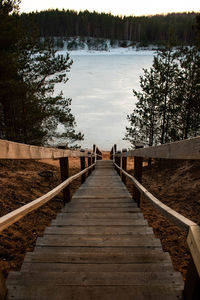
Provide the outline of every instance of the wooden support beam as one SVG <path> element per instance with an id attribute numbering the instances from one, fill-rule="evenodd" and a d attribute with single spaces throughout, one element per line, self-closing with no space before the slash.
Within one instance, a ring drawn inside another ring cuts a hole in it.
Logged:
<path id="1" fill-rule="evenodd" d="M 88 167 L 91 166 L 92 162 L 91 152 L 88 152 Z M 90 175 L 92 171 L 91 170 L 90 168 L 88 171 L 88 177 Z"/>
<path id="2" fill-rule="evenodd" d="M 118 145 L 114 144 L 114 153 L 118 152 L 117 151 L 117 146 Z"/>
<path id="3" fill-rule="evenodd" d="M 1 270 L 0 271 L 0 299 L 2 300 L 6 299 L 7 290 L 6 287 L 5 283 L 5 279 Z"/>
<path id="4" fill-rule="evenodd" d="M 113 146 L 110 152 L 110 160 L 113 160 Z"/>
<path id="5" fill-rule="evenodd" d="M 63 182 L 69 178 L 69 161 L 68 157 L 62 157 L 64 158 L 59 158 L 60 166 L 61 177 L 61 181 Z M 64 205 L 69 202 L 71 201 L 70 190 L 70 185 L 69 185 L 63 189 L 63 199 Z M 59 145 L 58 148 L 61 149 L 65 149 L 68 147 L 65 145 Z"/>
<path id="6" fill-rule="evenodd" d="M 96 156 L 95 158 L 96 152 L 96 146 L 94 143 L 93 148 L 93 152 L 92 163 L 93 165 L 96 161 Z M 94 171 L 95 167 L 95 165 L 93 169 Z"/>
<path id="7" fill-rule="evenodd" d="M 190 264 L 189 264 L 186 276 L 186 279 L 184 287 L 183 295 L 183 299 L 186 300 L 199 300 L 200 298 L 200 278 L 196 267 L 192 258 L 191 259 Z M 198 263 L 199 265 L 199 262 Z"/>
<path id="8" fill-rule="evenodd" d="M 127 149 L 122 149 L 122 168 L 125 172 L 127 169 Z M 122 180 L 124 183 L 125 185 L 126 183 L 126 175 L 125 177 L 124 173 L 122 173 Z"/>
<path id="9" fill-rule="evenodd" d="M 118 166 L 121 167 L 121 151 L 117 151 L 115 158 L 115 161 Z M 120 171 L 117 167 L 117 172 L 120 177 Z"/>
<path id="10" fill-rule="evenodd" d="M 81 157 L 80 159 L 81 167 L 81 171 L 83 171 L 84 170 L 86 166 L 85 161 L 85 157 Z M 82 173 L 81 179 L 81 183 L 84 183 L 86 178 L 85 172 L 83 175 Z M 85 152 L 85 150 L 83 149 L 81 149 L 80 152 Z"/>
<path id="11" fill-rule="evenodd" d="M 139 183 L 142 183 L 142 171 L 143 157 L 134 157 L 134 176 Z M 134 186 L 136 185 L 133 185 L 133 199 L 135 200 L 139 207 L 140 207 L 140 194 L 139 190 Z M 143 148 L 144 146 L 140 144 L 141 145 L 135 145 L 136 149 Z"/>

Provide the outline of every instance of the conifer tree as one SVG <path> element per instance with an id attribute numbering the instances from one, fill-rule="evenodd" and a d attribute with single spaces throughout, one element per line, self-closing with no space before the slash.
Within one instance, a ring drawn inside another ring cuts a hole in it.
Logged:
<path id="1" fill-rule="evenodd" d="M 1 124 L 1 138 L 5 138 L 9 140 L 40 145 L 46 143 L 55 138 L 62 138 L 68 143 L 83 139 L 83 134 L 75 132 L 75 119 L 71 112 L 71 99 L 64 98 L 62 92 L 58 95 L 54 95 L 54 87 L 56 83 L 67 83 L 67 73 L 70 70 L 72 63 L 67 53 L 66 56 L 57 55 L 52 43 L 48 41 L 41 42 L 39 38 L 32 32 L 25 32 L 20 25 L 18 16 L 10 18 L 9 13 L 12 12 L 17 1 L 3 1 L 1 4 L 1 12 L 7 23 L 10 37 L 8 44 L 6 44 L 6 39 L 5 26 L 0 19 L 0 26 L 4 31 L 5 39 L 0 50 L 0 62 L 1 72 L 0 85 L 2 88 L 0 92 Z M 17 34 L 15 39 L 13 28 L 8 26 L 15 20 L 17 26 Z M 59 124 L 63 125 L 63 133 L 58 133 L 57 128 Z M 9 66 L 7 71 L 7 60 L 9 56 Z M 10 10 L 5 10 L 8 4 Z"/>

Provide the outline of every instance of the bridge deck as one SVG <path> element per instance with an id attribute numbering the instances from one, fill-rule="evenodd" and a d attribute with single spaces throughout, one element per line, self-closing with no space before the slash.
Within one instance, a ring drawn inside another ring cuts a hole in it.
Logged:
<path id="1" fill-rule="evenodd" d="M 174 272 L 168 252 L 164 254 L 159 240 L 155 238 L 152 230 L 147 223 L 139 209 L 114 169 L 111 161 L 98 161 L 96 169 L 74 195 L 71 203 L 67 205 L 46 230 L 43 237 L 38 238 L 34 252 L 27 253 L 20 272 L 11 272 L 7 280 L 8 294 L 7 299 L 18 299 L 23 300 L 75 299 L 88 300 L 135 299 L 140 300 L 155 299 L 181 299 L 181 293 L 183 289 L 183 282 L 179 273 Z"/>

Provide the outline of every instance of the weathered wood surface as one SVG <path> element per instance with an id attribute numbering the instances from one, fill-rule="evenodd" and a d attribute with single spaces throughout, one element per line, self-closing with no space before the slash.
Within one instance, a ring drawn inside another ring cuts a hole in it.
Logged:
<path id="1" fill-rule="evenodd" d="M 62 299 L 101 300 L 114 299 L 121 300 L 176 299 L 181 299 L 183 284 L 180 273 L 174 272 L 168 252 L 164 254 L 159 240 L 154 237 L 152 229 L 147 223 L 117 174 L 114 170 L 110 161 L 97 161 L 97 167 L 94 173 L 89 177 L 81 188 L 74 195 L 71 202 L 64 207 L 62 211 L 46 230 L 43 237 L 38 238 L 34 252 L 27 253 L 21 271 L 10 273 L 7 281 L 8 293 L 7 299 L 30 299 L 55 300 Z"/>
<path id="2" fill-rule="evenodd" d="M 161 145 L 141 149 L 131 150 L 127 152 L 127 156 L 132 157 L 136 157 L 155 158 L 176 159 L 200 159 L 200 137 L 196 137 L 189 139 L 180 141 Z"/>
<path id="3" fill-rule="evenodd" d="M 88 156 L 87 152 L 83 153 L 77 150 L 63 150 L 55 148 L 51 148 L 43 147 L 36 146 L 13 142 L 5 140 L 0 140 L 0 159 L 55 159 L 65 157 L 86 157 Z"/>
<path id="4" fill-rule="evenodd" d="M 200 227 L 198 226 L 191 226 L 189 230 L 189 232 L 187 238 L 187 243 L 194 262 L 198 273 L 200 278 Z"/>

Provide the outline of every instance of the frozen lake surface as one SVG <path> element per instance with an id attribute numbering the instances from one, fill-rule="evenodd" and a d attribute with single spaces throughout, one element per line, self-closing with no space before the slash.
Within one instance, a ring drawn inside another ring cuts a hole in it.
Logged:
<path id="1" fill-rule="evenodd" d="M 82 148 L 91 148 L 92 144 L 97 144 L 100 149 L 109 150 L 116 142 L 118 149 L 130 147 L 130 143 L 122 140 L 125 133 L 125 128 L 128 124 L 127 117 L 133 110 L 135 101 L 132 91 L 134 89 L 139 90 L 139 76 L 144 74 L 142 68 L 149 68 L 152 64 L 154 51 L 144 51 L 110 52 L 101 53 L 97 52 L 91 53 L 74 51 L 69 54 L 74 61 L 70 73 L 68 73 L 69 81 L 65 84 L 59 84 L 56 88 L 56 92 L 62 90 L 65 97 L 72 98 L 72 112 L 75 116 L 78 130 L 84 133 L 84 141 L 80 143 Z"/>

